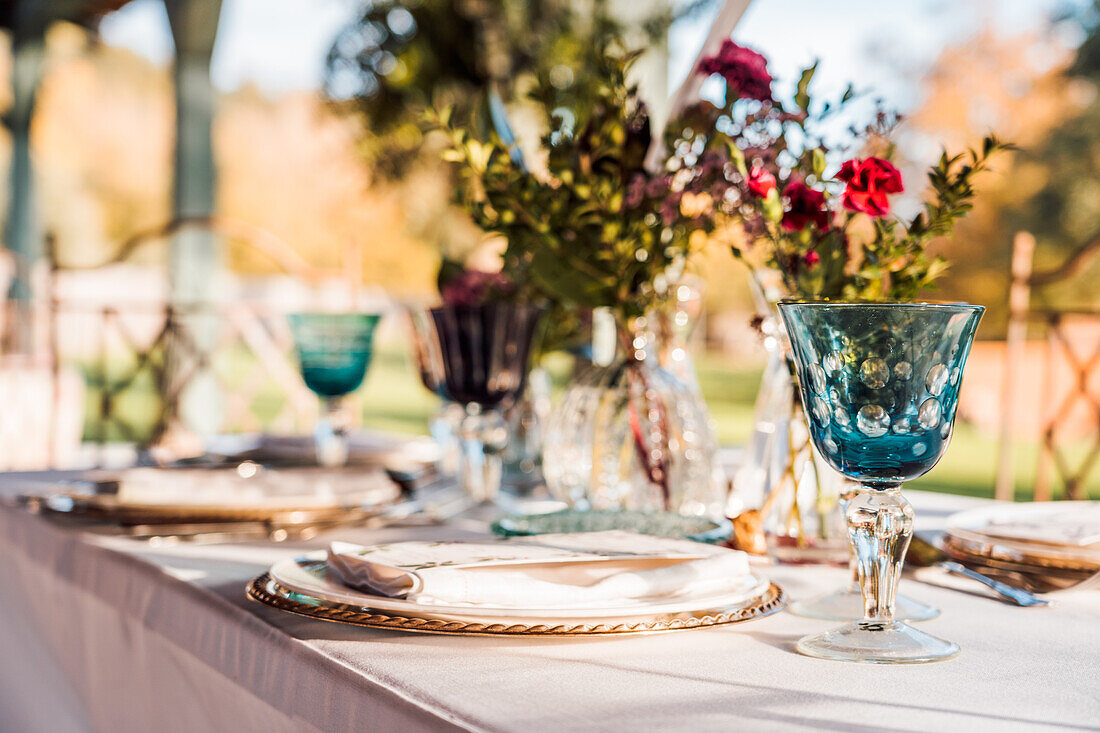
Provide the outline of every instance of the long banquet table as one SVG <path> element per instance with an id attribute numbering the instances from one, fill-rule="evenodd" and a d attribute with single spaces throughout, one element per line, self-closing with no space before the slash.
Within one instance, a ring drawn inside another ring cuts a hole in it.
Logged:
<path id="1" fill-rule="evenodd" d="M 975 584 L 929 568 L 902 582 L 902 591 L 942 608 L 942 616 L 920 627 L 961 644 L 962 655 L 944 663 L 907 666 L 858 665 L 805 658 L 792 651 L 798 637 L 831 624 L 783 613 L 737 625 L 643 636 L 556 639 L 459 637 L 352 628 L 282 613 L 246 600 L 244 584 L 278 559 L 325 546 L 333 537 L 366 543 L 412 538 L 484 538 L 487 525 L 466 519 L 435 527 L 342 530 L 303 544 L 252 543 L 160 545 L 75 531 L 4 504 L 0 516 L 0 731 L 172 731 L 551 730 L 717 730 L 1100 730 L 1100 591 L 1065 594 L 1051 608 L 1023 609 L 1000 603 Z M 795 599 L 831 589 L 845 582 L 843 569 L 776 565 L 763 570 Z M 980 500 L 912 492 L 920 529 L 935 528 L 950 512 L 981 504 Z M 18 490 L 18 477 L 0 477 L 0 494 Z"/>

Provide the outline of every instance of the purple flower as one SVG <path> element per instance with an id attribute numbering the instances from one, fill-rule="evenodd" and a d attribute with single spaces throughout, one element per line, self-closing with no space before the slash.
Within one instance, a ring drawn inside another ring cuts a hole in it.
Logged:
<path id="1" fill-rule="evenodd" d="M 441 295 L 443 302 L 448 305 L 465 306 L 483 305 L 494 295 L 509 292 L 513 287 L 513 283 L 505 276 L 499 272 L 492 273 L 474 270 L 467 270 L 449 280 L 442 288 Z"/>
<path id="2" fill-rule="evenodd" d="M 779 114 L 778 119 L 782 122 L 804 122 L 808 117 L 808 113 L 804 111 L 799 111 L 797 112 L 786 112 Z"/>
<path id="3" fill-rule="evenodd" d="M 799 180 L 789 185 L 784 193 L 788 199 L 788 206 L 781 220 L 782 227 L 789 231 L 800 231 L 812 222 L 820 231 L 828 228 L 829 213 L 826 207 L 824 193 L 810 188 Z"/>
<path id="4" fill-rule="evenodd" d="M 646 195 L 651 198 L 657 198 L 670 192 L 672 181 L 672 176 L 667 174 L 654 178 L 650 179 L 646 186 Z"/>
<path id="5" fill-rule="evenodd" d="M 754 239 L 761 237 L 766 233 L 767 229 L 765 220 L 760 214 L 743 219 L 743 229 L 745 233 L 749 238 Z"/>

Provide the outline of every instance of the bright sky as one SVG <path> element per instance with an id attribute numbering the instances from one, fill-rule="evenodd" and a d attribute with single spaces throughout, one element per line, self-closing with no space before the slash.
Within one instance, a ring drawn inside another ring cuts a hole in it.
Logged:
<path id="1" fill-rule="evenodd" d="M 223 0 L 222 9 L 212 67 L 214 84 L 223 91 L 232 91 L 250 82 L 271 94 L 293 90 L 319 88 L 321 82 L 326 54 L 336 34 L 353 16 L 360 3 L 355 0 Z M 105 16 L 101 25 L 101 35 L 108 44 L 128 48 L 158 64 L 168 64 L 174 50 L 166 13 L 162 0 L 136 0 L 116 12 Z"/>
<path id="2" fill-rule="evenodd" d="M 914 83 L 944 45 L 963 39 L 989 20 L 1005 31 L 1018 31 L 1045 21 L 1063 0 L 754 0 L 735 32 L 733 38 L 767 55 L 773 75 L 789 79 L 816 57 L 822 61 L 818 76 L 822 90 L 841 90 L 849 80 L 875 91 L 903 111 L 916 101 Z M 229 92 L 251 81 L 271 95 L 290 90 L 316 88 L 320 85 L 325 55 L 337 30 L 355 14 L 358 0 L 224 0 L 212 71 L 216 87 Z M 162 0 L 137 0 L 103 19 L 102 34 L 108 44 L 127 47 L 157 63 L 168 64 L 173 47 Z M 685 76 L 711 21 L 708 15 L 680 23 L 671 33 L 671 84 Z"/>

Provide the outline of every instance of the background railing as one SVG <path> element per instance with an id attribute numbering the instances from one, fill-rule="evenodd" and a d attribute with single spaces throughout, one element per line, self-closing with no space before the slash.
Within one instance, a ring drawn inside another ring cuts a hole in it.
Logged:
<path id="1" fill-rule="evenodd" d="M 1100 384 L 1092 384 L 1100 370 L 1100 309 L 1051 307 L 1042 303 L 1044 289 L 1064 283 L 1080 273 L 1100 255 L 1100 237 L 1083 246 L 1060 266 L 1048 272 L 1032 272 L 1035 239 L 1030 233 L 1020 232 L 1014 240 L 1010 309 L 1002 399 L 1001 442 L 995 494 L 998 499 L 1012 500 L 1015 486 L 1017 427 L 1019 419 L 1038 420 L 1040 444 L 1035 476 L 1035 500 L 1051 500 L 1056 480 L 1064 487 L 1066 499 L 1084 499 L 1086 482 L 1100 466 Z M 1020 384 L 1029 328 L 1040 330 L 1044 338 L 1044 363 L 1039 384 Z M 1039 415 L 1018 416 L 1016 393 L 1020 389 L 1038 390 L 1041 396 Z M 1088 441 L 1083 455 L 1070 456 L 1067 445 L 1079 445 L 1082 436 Z"/>
<path id="2" fill-rule="evenodd" d="M 343 299 L 343 307 L 352 307 L 361 299 L 359 251 L 351 246 L 343 257 L 343 268 L 324 270 L 309 266 L 285 243 L 255 227 L 215 217 L 176 220 L 124 242 L 114 257 L 93 266 L 71 266 L 57 260 L 53 246 L 47 246 L 48 266 L 37 268 L 31 300 L 11 301 L 0 325 L 5 354 L 0 361 L 0 400 L 7 396 L 5 417 L 0 418 L 0 434 L 11 438 L 0 451 L 0 469 L 63 467 L 74 463 L 105 463 L 107 446 L 130 444 L 141 453 L 158 446 L 184 454 L 201 449 L 192 421 L 196 389 L 205 433 L 306 432 L 316 421 L 318 402 L 302 382 L 294 362 L 292 338 L 284 318 L 288 311 L 314 308 L 320 300 Z M 223 268 L 209 302 L 172 302 L 168 256 L 154 250 L 185 230 L 214 238 L 223 257 L 231 251 L 274 263 L 274 274 L 252 278 L 236 275 Z"/>

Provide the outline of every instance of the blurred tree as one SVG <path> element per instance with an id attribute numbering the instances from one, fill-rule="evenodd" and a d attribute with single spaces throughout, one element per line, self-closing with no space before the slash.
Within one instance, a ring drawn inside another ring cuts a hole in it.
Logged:
<path id="1" fill-rule="evenodd" d="M 985 176 L 973 213 L 961 222 L 950 239 L 936 245 L 953 262 L 937 297 L 985 303 L 990 309 L 982 329 L 986 337 L 1002 333 L 1007 319 L 1007 296 L 1013 235 L 1022 229 L 1033 232 L 1039 242 L 1035 267 L 1042 270 L 1061 262 L 1070 252 L 1100 234 L 1100 101 L 1096 98 L 1100 76 L 1100 57 L 1097 20 L 1100 0 L 1086 9 L 1052 22 L 1048 27 L 1005 38 L 988 28 L 964 43 L 945 49 L 923 81 L 924 101 L 908 117 L 900 147 L 910 158 L 923 161 L 938 153 L 940 144 L 950 149 L 973 143 L 990 130 L 1020 146 L 1020 151 L 999 161 L 996 174 Z M 1062 303 L 1094 301 L 1099 294 L 1088 276 L 1052 295 Z M 1086 40 L 1076 50 L 1066 44 L 1066 23 L 1085 28 Z"/>
<path id="2" fill-rule="evenodd" d="M 1088 7 L 1070 16 L 1070 22 L 1079 23 L 1086 35 L 1064 77 L 1081 106 L 1078 112 L 1062 119 L 1034 146 L 1023 151 L 1018 160 L 1017 170 L 1031 178 L 1032 193 L 1021 204 L 1007 210 L 1006 221 L 1013 231 L 1028 230 L 1036 235 L 1038 267 L 1049 266 L 1062 262 L 1071 252 L 1100 237 L 1100 75 L 1100 0 L 1094 0 Z M 1100 290 L 1095 285 L 1095 279 L 1086 276 L 1078 278 L 1058 296 L 1066 301 L 1100 303 Z"/>
<path id="3" fill-rule="evenodd" d="M 171 217 L 172 106 L 170 74 L 128 51 L 97 43 L 84 30 L 68 24 L 56 24 L 47 36 L 48 68 L 39 91 L 32 133 L 45 229 L 57 237 L 60 259 L 67 265 L 91 266 L 113 257 L 120 242 L 142 231 L 159 226 Z"/>
<path id="4" fill-rule="evenodd" d="M 544 122 L 525 105 L 525 92 L 541 77 L 556 92 L 556 106 L 578 114 L 603 78 L 595 72 L 608 44 L 625 37 L 627 44 L 663 53 L 667 29 L 674 18 L 697 13 L 714 4 L 715 0 L 686 0 L 671 3 L 637 0 L 627 23 L 620 0 L 363 0 L 360 16 L 338 34 L 327 57 L 325 90 L 339 111 L 357 116 L 363 127 L 359 148 L 374 176 L 373 191 L 390 191 L 390 199 L 402 207 L 408 235 L 433 247 L 447 259 L 470 262 L 480 269 L 491 269 L 502 246 L 472 227 L 467 217 L 449 204 L 448 176 L 439 157 L 442 147 L 425 134 L 425 110 L 452 107 L 455 120 L 471 120 L 483 130 L 493 125 L 506 136 L 514 125 L 520 149 L 536 147 Z M 527 161 L 535 168 L 542 162 L 531 155 Z"/>
<path id="5" fill-rule="evenodd" d="M 421 116 L 426 107 L 452 107 L 460 119 L 485 105 L 485 92 L 493 87 L 504 100 L 515 98 L 532 75 L 548 74 L 566 102 L 585 98 L 588 85 L 600 83 L 593 71 L 608 41 L 624 35 L 639 47 L 663 46 L 665 33 L 673 18 L 672 4 L 657 3 L 658 9 L 628 27 L 616 14 L 613 0 L 450 0 L 364 0 L 361 15 L 337 35 L 326 61 L 326 91 L 341 107 L 360 113 L 365 121 L 364 152 L 379 173 L 400 178 L 418 157 L 424 144 Z M 714 0 L 691 0 L 677 4 L 677 15 L 695 13 L 712 4 Z"/>
<path id="6" fill-rule="evenodd" d="M 60 261 L 69 266 L 93 266 L 115 257 L 123 241 L 162 226 L 171 218 L 173 105 L 170 73 L 127 50 L 104 45 L 82 28 L 56 23 L 49 34 L 47 71 L 39 92 L 32 134 L 44 227 L 56 237 Z M 355 120 L 339 117 L 319 93 L 298 92 L 271 99 L 249 86 L 222 97 L 213 130 L 218 174 L 217 213 L 261 228 L 286 242 L 314 267 L 336 267 L 346 246 L 357 242 L 363 246 L 364 282 L 382 284 L 397 294 L 422 295 L 432 291 L 438 254 L 430 239 L 419 239 L 408 232 L 396 189 L 376 189 L 356 152 L 361 129 Z M 277 273 L 275 262 L 236 246 L 228 252 L 229 264 L 236 272 Z M 421 179 L 419 192 L 427 200 L 447 200 L 451 194 L 443 180 Z M 167 253 L 163 242 L 137 250 L 132 261 L 162 264 Z M 430 221 L 435 228 L 477 235 L 471 223 L 458 217 Z M 0 165 L 9 157 L 10 142 L 0 135 Z M 0 71 L 10 67 L 10 55 L 0 46 Z M 0 176 L 0 202 L 7 197 L 9 180 Z M 0 88 L 0 109 L 11 102 Z"/>
<path id="7" fill-rule="evenodd" d="M 415 295 L 431 292 L 438 255 L 430 245 L 408 234 L 401 215 L 402 207 L 395 189 L 371 187 L 371 179 L 355 152 L 360 130 L 355 121 L 337 116 L 318 95 L 306 92 L 290 93 L 272 101 L 253 88 L 246 87 L 223 99 L 215 127 L 215 143 L 219 170 L 218 213 L 253 224 L 281 238 L 315 267 L 338 268 L 349 244 L 362 247 L 364 282 L 381 285 L 397 295 Z M 230 263 L 237 272 L 272 272 L 273 262 L 240 248 L 232 252 Z M 422 190 L 423 196 L 445 198 L 449 194 L 428 180 Z"/>

